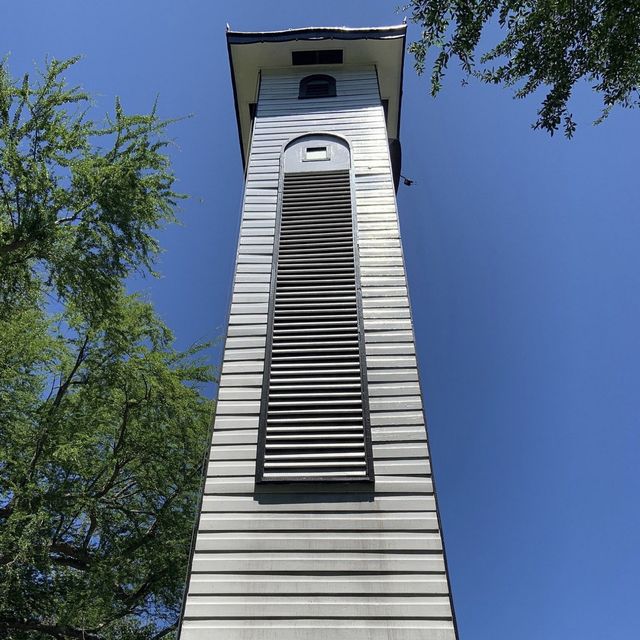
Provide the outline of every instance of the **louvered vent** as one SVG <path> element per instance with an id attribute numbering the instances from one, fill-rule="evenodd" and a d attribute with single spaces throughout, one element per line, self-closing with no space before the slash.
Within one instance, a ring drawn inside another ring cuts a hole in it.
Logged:
<path id="1" fill-rule="evenodd" d="M 257 481 L 334 481 L 369 480 L 373 477 L 360 312 L 355 254 L 349 171 L 285 173 L 278 235 L 276 242 L 275 287 L 272 292 L 261 418 L 257 473 Z"/>
<path id="2" fill-rule="evenodd" d="M 336 81 L 334 77 L 322 74 L 315 74 L 304 78 L 300 81 L 299 90 L 299 99 L 334 97 L 336 96 Z"/>

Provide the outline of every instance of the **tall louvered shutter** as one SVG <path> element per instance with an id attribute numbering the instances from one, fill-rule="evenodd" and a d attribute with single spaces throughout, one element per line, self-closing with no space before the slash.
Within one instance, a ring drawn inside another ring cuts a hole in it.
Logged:
<path id="1" fill-rule="evenodd" d="M 349 171 L 285 173 L 276 244 L 275 281 L 272 289 L 258 452 L 257 481 L 338 481 L 371 480 L 373 476 L 365 371 L 361 308 L 359 296 Z"/>

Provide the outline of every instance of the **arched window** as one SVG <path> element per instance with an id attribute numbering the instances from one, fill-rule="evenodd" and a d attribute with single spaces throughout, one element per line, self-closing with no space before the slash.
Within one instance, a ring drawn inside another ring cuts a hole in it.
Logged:
<path id="1" fill-rule="evenodd" d="M 299 99 L 334 97 L 336 96 L 336 80 L 332 76 L 321 74 L 315 74 L 304 78 L 300 81 L 299 90 Z"/>

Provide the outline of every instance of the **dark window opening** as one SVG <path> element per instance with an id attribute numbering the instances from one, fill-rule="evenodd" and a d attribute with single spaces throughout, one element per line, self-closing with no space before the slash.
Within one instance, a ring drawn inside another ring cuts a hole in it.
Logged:
<path id="1" fill-rule="evenodd" d="M 334 97 L 336 96 L 336 80 L 332 76 L 320 74 L 309 76 L 302 79 L 299 86 L 299 99 Z"/>
<path id="2" fill-rule="evenodd" d="M 299 65 L 330 64 L 343 64 L 343 50 L 320 50 L 318 51 L 311 50 L 307 51 L 292 51 L 292 65 Z"/>
<path id="3" fill-rule="evenodd" d="M 329 156 L 328 147 L 325 146 L 321 147 L 307 147 L 304 152 L 303 157 L 303 161 L 329 160 Z"/>

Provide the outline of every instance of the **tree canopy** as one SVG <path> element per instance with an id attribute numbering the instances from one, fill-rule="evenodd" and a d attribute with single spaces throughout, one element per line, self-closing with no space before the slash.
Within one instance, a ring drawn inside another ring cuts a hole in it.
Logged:
<path id="1" fill-rule="evenodd" d="M 89 97 L 78 88 L 68 88 L 61 75 L 74 60 L 50 62 L 38 83 L 12 81 L 4 64 L 0 69 L 0 474 L 0 636 L 16 640 L 72 639 L 95 640 L 153 639 L 172 634 L 178 618 L 212 409 L 201 387 L 212 380 L 212 370 L 202 359 L 202 344 L 182 352 L 173 347 L 173 336 L 147 301 L 125 293 L 123 278 L 133 271 L 150 269 L 159 247 L 152 233 L 174 217 L 176 198 L 169 160 L 165 155 L 164 125 L 154 113 L 128 116 L 116 102 L 115 116 L 100 128 L 87 119 Z"/>
<path id="2" fill-rule="evenodd" d="M 162 152 L 169 142 L 162 135 L 168 123 L 159 119 L 154 108 L 149 114 L 126 115 L 118 99 L 114 114 L 100 125 L 89 119 L 90 97 L 78 87 L 68 87 L 62 75 L 78 58 L 64 61 L 51 60 L 35 85 L 26 73 L 20 81 L 13 80 L 4 61 L 0 66 L 0 273 L 0 307 L 38 291 L 44 283 L 61 300 L 72 300 L 88 313 L 105 311 L 122 280 L 133 271 L 150 269 L 159 248 L 153 232 L 175 219 L 174 210 L 178 194 L 173 191 L 174 179 L 168 157 Z"/>
<path id="3" fill-rule="evenodd" d="M 174 625 L 180 604 L 211 406 L 194 385 L 212 379 L 206 366 L 194 361 L 192 352 L 180 353 L 171 348 L 171 335 L 145 302 L 121 294 L 113 312 L 103 321 L 88 321 L 70 311 L 51 322 L 40 309 L 23 309 L 18 318 L 0 320 L 0 461 L 0 574 L 0 627 L 7 626 L 11 638 L 43 637 L 100 639 L 107 638 L 150 637 Z"/>
<path id="4" fill-rule="evenodd" d="M 640 3 L 617 0 L 486 0 L 471 2 L 464 0 L 413 0 L 407 7 L 411 12 L 411 20 L 422 28 L 421 37 L 408 47 L 415 57 L 415 67 L 419 74 L 423 73 L 431 56 L 431 92 L 434 96 L 440 91 L 447 66 L 452 59 L 457 59 L 466 74 L 488 84 L 498 84 L 514 88 L 514 97 L 523 98 L 539 91 L 545 93 L 532 127 L 553 133 L 561 128 L 567 137 L 572 137 L 577 124 L 570 108 L 570 98 L 577 84 L 587 82 L 602 98 L 602 112 L 596 123 L 601 122 L 615 106 L 636 107 L 640 104 Z M 502 38 L 495 42 L 495 33 L 501 34 Z"/>

